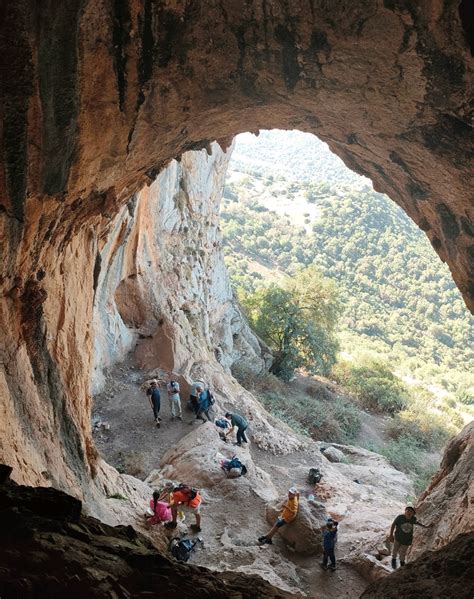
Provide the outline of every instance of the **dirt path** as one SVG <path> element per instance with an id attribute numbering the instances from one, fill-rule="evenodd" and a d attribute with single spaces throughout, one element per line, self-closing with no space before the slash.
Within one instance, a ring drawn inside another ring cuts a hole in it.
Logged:
<path id="1" fill-rule="evenodd" d="M 277 584 L 279 580 L 310 597 L 329 599 L 349 598 L 354 599 L 359 596 L 367 585 L 366 581 L 348 565 L 340 563 L 336 572 L 323 572 L 319 566 L 320 557 L 303 557 L 289 551 L 283 541 L 276 536 L 272 547 L 258 548 L 257 537 L 269 528 L 265 518 L 265 501 L 255 496 L 238 496 L 237 482 L 224 479 L 222 483 L 203 513 L 203 534 L 205 545 L 193 555 L 193 563 L 221 570 L 232 570 L 259 575 Z M 98 449 L 106 460 L 120 470 L 143 479 L 154 469 L 159 468 L 162 455 L 200 423 L 186 407 L 186 401 L 182 401 L 183 421 L 171 420 L 166 391 L 162 388 L 161 415 L 163 421 L 160 428 L 156 427 L 148 400 L 140 386 L 146 374 L 131 366 L 122 363 L 109 373 L 105 390 L 94 401 L 93 422 L 99 420 L 109 423 L 110 430 L 99 429 L 94 435 Z M 292 463 L 309 463 L 312 459 L 304 452 L 283 456 L 275 456 L 251 445 L 252 457 L 256 465 L 270 474 L 280 492 L 284 494 L 292 481 L 281 475 L 283 465 L 290 473 Z"/>
<path id="2" fill-rule="evenodd" d="M 131 366 L 121 365 L 111 370 L 107 377 L 106 389 L 94 399 L 93 420 L 99 419 L 110 425 L 110 430 L 99 429 L 94 435 L 97 447 L 105 460 L 119 470 L 143 479 L 154 469 L 159 468 L 162 455 L 202 421 L 196 421 L 194 414 L 187 407 L 187 398 L 182 398 L 183 420 L 172 420 L 165 387 L 161 387 L 161 407 L 160 414 L 162 421 L 160 428 L 156 427 L 152 410 L 145 393 L 139 388 L 145 377 L 145 373 Z"/>

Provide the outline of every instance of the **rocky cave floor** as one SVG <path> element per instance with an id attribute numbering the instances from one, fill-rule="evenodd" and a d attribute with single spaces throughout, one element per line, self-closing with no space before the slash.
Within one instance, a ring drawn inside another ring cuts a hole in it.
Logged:
<path id="1" fill-rule="evenodd" d="M 123 362 L 109 371 L 103 392 L 95 398 L 92 421 L 96 445 L 103 458 L 120 471 L 142 479 L 153 488 L 170 478 L 198 486 L 203 492 L 203 536 L 206 545 L 194 554 L 191 562 L 220 571 L 234 571 L 259 575 L 281 589 L 314 597 L 339 598 L 358 598 L 370 581 L 389 572 L 387 557 L 383 562 L 360 556 L 369 547 L 379 547 L 391 518 L 398 513 L 411 489 L 411 482 L 374 454 L 354 448 L 347 448 L 345 463 L 333 464 L 322 457 L 317 443 L 310 443 L 300 450 L 277 456 L 250 443 L 250 448 L 236 448 L 231 444 L 220 441 L 213 425 L 196 422 L 183 397 L 183 421 L 171 420 L 166 394 L 162 389 L 161 414 L 163 421 L 159 430 L 155 425 L 147 397 L 139 386 L 151 375 Z M 342 521 L 337 552 L 339 561 L 336 573 L 322 571 L 319 566 L 320 556 L 296 554 L 278 534 L 272 547 L 259 548 L 255 539 L 269 528 L 265 515 L 266 504 L 272 499 L 265 487 L 274 485 L 280 497 L 284 496 L 288 487 L 295 483 L 306 498 L 315 491 L 305 482 L 306 474 L 311 466 L 321 467 L 325 475 L 316 498 L 325 502 L 328 513 Z M 254 485 L 247 477 L 235 480 L 226 480 L 218 466 L 220 458 L 230 456 L 236 452 L 245 464 L 254 464 L 257 481 Z M 143 525 L 144 500 L 143 506 L 137 506 L 131 524 L 146 532 L 160 547 L 167 532 L 162 526 L 147 532 Z M 202 470 L 210 460 L 212 474 L 192 473 L 196 463 L 186 465 L 186 455 L 202 451 Z M 124 498 L 111 498 L 119 511 L 122 503 L 129 517 L 133 509 Z M 220 415 L 230 406 L 218 401 L 212 417 Z M 189 533 L 186 520 L 180 527 L 182 533 Z M 365 512 L 360 518 L 356 512 L 362 505 Z M 368 518 L 370 522 L 369 528 L 364 525 Z"/>

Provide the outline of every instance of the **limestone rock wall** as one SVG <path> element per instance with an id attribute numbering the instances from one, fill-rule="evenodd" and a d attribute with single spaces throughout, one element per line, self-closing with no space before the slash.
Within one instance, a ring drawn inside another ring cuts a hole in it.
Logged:
<path id="1" fill-rule="evenodd" d="M 134 253 L 127 249 L 122 267 L 104 247 L 112 231 L 121 232 L 117 214 L 173 160 L 188 151 L 206 148 L 216 138 L 224 147 L 237 132 L 285 126 L 315 133 L 354 169 L 372 179 L 378 190 L 386 192 L 425 231 L 439 257 L 447 262 L 469 308 L 474 306 L 474 238 L 472 190 L 472 126 L 469 109 L 472 92 L 472 35 L 469 2 L 454 0 L 408 3 L 403 0 L 357 0 L 349 4 L 319 0 L 225 2 L 221 0 L 172 0 L 168 2 L 88 0 L 41 3 L 31 0 L 5 0 L 0 6 L 2 74 L 0 90 L 0 332 L 0 458 L 14 467 L 15 480 L 36 484 L 51 484 L 81 495 L 95 475 L 97 458 L 90 434 L 90 383 L 95 330 L 93 324 L 94 290 L 102 273 L 100 254 L 126 276 L 114 296 L 123 322 L 137 318 L 132 329 L 145 328 L 141 359 L 145 362 L 158 346 L 155 319 L 163 331 L 162 356 L 183 365 L 182 336 L 194 334 L 191 324 L 196 299 L 188 297 L 189 313 L 174 347 L 170 339 L 176 331 L 172 305 L 160 326 L 161 305 L 142 322 L 133 301 L 140 270 L 125 263 Z M 117 357 L 131 345 L 137 332 L 127 332 L 111 312 L 109 326 L 122 334 L 114 349 Z M 216 346 L 211 322 L 201 330 L 209 353 Z M 101 340 L 95 354 L 104 356 L 111 341 Z M 228 339 L 228 325 L 219 335 L 219 340 Z"/>
<path id="2" fill-rule="evenodd" d="M 471 422 L 455 437 L 448 443 L 439 469 L 432 479 L 431 484 L 421 496 L 417 506 L 417 515 L 422 523 L 431 525 L 428 529 L 417 529 L 410 555 L 410 559 L 414 559 L 428 550 L 438 549 L 453 541 L 457 536 L 467 532 L 474 532 L 474 422 Z"/>
<path id="3" fill-rule="evenodd" d="M 157 367 L 189 376 L 192 368 L 204 369 L 206 364 L 219 362 L 226 371 L 236 360 L 258 374 L 266 365 L 258 340 L 251 331 L 234 300 L 223 258 L 219 222 L 219 207 L 230 150 L 226 153 L 215 143 L 206 151 L 184 153 L 180 161 L 172 161 L 149 187 L 143 189 L 133 197 L 114 219 L 113 226 L 96 260 L 96 286 L 94 304 L 94 322 L 95 340 L 92 391 L 101 389 L 103 369 L 123 358 L 127 351 L 134 350 L 138 366 L 149 370 Z"/>

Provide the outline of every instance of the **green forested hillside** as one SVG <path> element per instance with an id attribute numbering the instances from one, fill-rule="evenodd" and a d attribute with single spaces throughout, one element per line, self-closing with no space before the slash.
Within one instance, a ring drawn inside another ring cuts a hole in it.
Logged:
<path id="1" fill-rule="evenodd" d="M 406 215 L 389 198 L 373 191 L 369 181 L 352 173 L 314 136 L 297 132 L 262 132 L 258 139 L 245 134 L 238 139 L 231 164 L 222 207 L 222 218 L 226 260 L 235 287 L 250 291 L 264 282 L 292 275 L 300 265 L 317 264 L 323 274 L 337 281 L 344 307 L 339 336 L 342 352 L 352 355 L 363 352 L 374 352 L 387 359 L 401 376 L 422 381 L 425 385 L 435 384 L 461 396 L 472 392 L 474 365 L 474 346 L 473 321 L 446 267 L 435 254 L 426 237 Z"/>

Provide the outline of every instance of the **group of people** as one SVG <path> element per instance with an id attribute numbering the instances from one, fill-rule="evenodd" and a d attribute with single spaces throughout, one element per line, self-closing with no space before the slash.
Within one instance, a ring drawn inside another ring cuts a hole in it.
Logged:
<path id="1" fill-rule="evenodd" d="M 152 499 L 150 501 L 150 509 L 145 515 L 147 522 L 152 525 L 161 523 L 163 522 L 167 528 L 177 528 L 178 514 L 192 513 L 195 517 L 195 523 L 190 526 L 194 532 L 201 532 L 201 517 L 200 513 L 202 498 L 199 491 L 183 484 L 175 486 L 173 485 L 168 485 L 161 491 L 154 491 Z"/>
<path id="2" fill-rule="evenodd" d="M 178 381 L 171 380 L 166 384 L 167 393 L 171 414 L 172 421 L 176 418 L 182 420 L 182 411 L 180 393 L 180 387 Z M 159 428 L 162 420 L 159 415 L 161 407 L 161 396 L 158 381 L 153 379 L 146 391 L 153 413 L 156 425 Z"/>
<path id="3" fill-rule="evenodd" d="M 210 411 L 214 403 L 214 398 L 209 388 L 201 381 L 196 381 L 191 384 L 190 389 L 189 404 L 194 413 L 197 420 L 201 420 L 202 422 L 211 421 Z M 225 440 L 234 433 L 234 429 L 236 429 L 236 445 L 240 446 L 244 443 L 249 443 L 245 433 L 248 427 L 248 422 L 245 417 L 237 413 L 226 412 L 225 416 L 226 422 L 222 435 Z M 166 386 L 172 421 L 176 418 L 182 420 L 182 411 L 180 393 L 180 387 L 178 381 L 170 380 Z M 160 416 L 161 402 L 161 396 L 158 381 L 154 379 L 146 389 L 146 394 L 150 403 L 157 428 L 160 427 L 162 420 Z"/>
<path id="4" fill-rule="evenodd" d="M 150 510 L 145 516 L 149 524 L 165 523 L 165 527 L 173 529 L 177 527 L 178 516 L 188 513 L 194 514 L 195 522 L 190 528 L 195 532 L 201 532 L 201 508 L 202 498 L 200 492 L 184 484 L 175 486 L 169 485 L 161 492 L 155 491 L 150 502 Z M 429 528 L 417 520 L 413 506 L 407 506 L 403 514 L 398 515 L 393 522 L 389 534 L 389 542 L 393 543 L 392 560 L 392 568 L 397 569 L 397 556 L 399 556 L 401 566 L 405 565 L 406 555 L 413 540 L 414 525 Z M 300 494 L 294 486 L 288 490 L 288 496 L 273 526 L 266 534 L 259 537 L 258 541 L 260 545 L 273 544 L 272 538 L 280 529 L 293 521 L 298 514 Z M 321 564 L 323 570 L 336 570 L 336 561 L 335 552 L 338 530 L 338 522 L 330 517 L 326 523 L 323 533 L 322 541 L 323 557 Z"/>
<path id="5" fill-rule="evenodd" d="M 209 412 L 214 401 L 211 391 L 205 386 L 203 382 L 198 381 L 192 383 L 190 390 L 190 405 L 198 419 L 205 421 L 204 415 L 209 422 L 211 419 Z M 178 382 L 174 380 L 170 380 L 166 386 L 167 393 L 171 414 L 171 420 L 177 418 L 182 420 L 182 410 L 180 392 L 180 386 Z M 152 409 L 155 421 L 157 427 L 160 427 L 162 420 L 160 416 L 161 402 L 161 394 L 159 388 L 159 384 L 157 380 L 153 380 L 147 388 L 146 393 Z"/>
<path id="6" fill-rule="evenodd" d="M 196 522 L 190 527 L 196 532 L 201 532 L 201 506 L 202 498 L 198 490 L 183 484 L 177 486 L 168 485 L 162 492 L 155 491 L 150 502 L 150 510 L 145 516 L 150 525 L 164 522 L 167 528 L 176 528 L 178 516 L 193 512 Z M 398 556 L 402 567 L 405 563 L 407 551 L 412 543 L 414 526 L 428 527 L 418 521 L 415 515 L 415 509 L 411 506 L 407 506 L 403 514 L 398 515 L 392 523 L 388 539 L 393 544 L 392 555 L 392 568 L 396 569 Z M 288 496 L 272 528 L 258 539 L 259 545 L 272 544 L 272 538 L 280 529 L 293 521 L 298 514 L 300 494 L 293 485 L 288 491 Z M 211 421 L 209 412 L 214 402 L 212 394 L 202 381 L 195 381 L 190 388 L 190 405 L 197 419 Z M 227 412 L 224 419 L 215 422 L 220 428 L 220 435 L 225 441 L 236 430 L 236 445 L 249 442 L 245 434 L 249 424 L 245 417 L 237 413 Z M 330 517 L 326 522 L 322 540 L 323 556 L 321 567 L 325 570 L 336 570 L 335 552 L 339 523 Z M 179 382 L 172 380 L 166 386 L 172 419 L 177 418 L 182 419 L 182 413 Z M 146 391 L 152 408 L 156 424 L 159 428 L 161 421 L 159 414 L 161 400 L 158 382 L 154 379 Z"/>
<path id="7" fill-rule="evenodd" d="M 400 565 L 404 567 L 407 552 L 413 541 L 414 526 L 430 528 L 417 520 L 415 508 L 407 505 L 403 514 L 398 515 L 393 521 L 388 538 L 389 542 L 393 544 L 391 565 L 393 570 L 397 568 L 397 555 L 400 560 Z M 269 532 L 259 537 L 258 541 L 260 545 L 273 544 L 272 537 L 284 526 L 296 519 L 299 507 L 299 493 L 295 487 L 291 487 L 288 491 L 288 496 L 281 508 L 281 512 Z M 323 558 L 321 564 L 322 570 L 336 570 L 336 561 L 335 552 L 338 530 L 338 522 L 332 518 L 328 518 L 323 532 L 322 539 Z"/>

